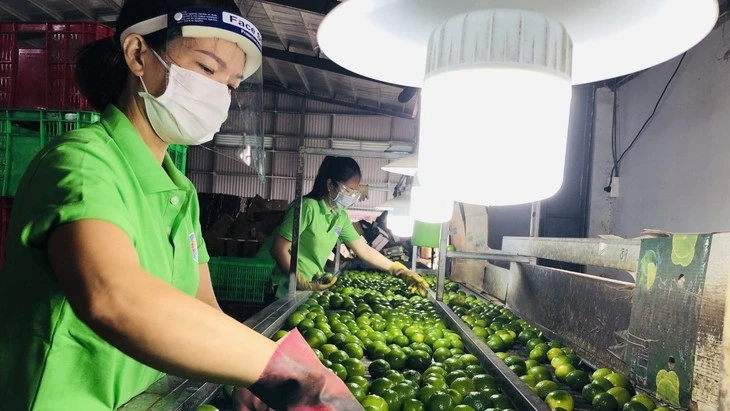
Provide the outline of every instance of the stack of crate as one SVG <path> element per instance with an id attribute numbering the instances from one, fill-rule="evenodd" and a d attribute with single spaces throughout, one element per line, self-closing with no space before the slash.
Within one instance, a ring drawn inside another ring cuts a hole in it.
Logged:
<path id="1" fill-rule="evenodd" d="M 113 29 L 102 24 L 86 22 L 70 23 L 34 23 L 0 22 L 0 190 L 2 214 L 0 230 L 0 266 L 3 261 L 7 226 L 13 197 L 16 192 L 19 181 L 33 157 L 50 141 L 68 131 L 91 124 L 99 120 L 100 114 L 93 111 L 76 86 L 74 75 L 76 54 L 83 45 L 113 35 Z M 187 150 L 186 146 L 170 146 L 169 153 L 176 166 L 184 172 Z"/>

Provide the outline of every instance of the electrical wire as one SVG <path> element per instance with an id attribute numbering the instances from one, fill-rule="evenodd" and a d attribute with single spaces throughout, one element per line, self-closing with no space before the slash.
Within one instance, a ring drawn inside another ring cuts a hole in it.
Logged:
<path id="1" fill-rule="evenodd" d="M 618 176 L 618 170 L 621 162 L 627 153 L 632 149 L 656 114 L 661 103 L 669 88 L 676 76 L 685 59 L 687 52 L 684 52 L 681 57 L 671 76 L 665 85 L 651 113 L 643 124 L 636 135 L 628 146 L 616 160 L 615 156 L 618 150 L 614 150 L 614 164 L 609 177 L 609 183 L 608 188 L 610 192 L 611 181 L 614 176 Z M 614 128 L 612 138 L 612 148 L 617 146 L 617 140 L 615 136 L 616 132 L 616 121 L 617 113 L 614 111 Z M 614 109 L 615 111 L 616 105 L 614 102 Z"/>

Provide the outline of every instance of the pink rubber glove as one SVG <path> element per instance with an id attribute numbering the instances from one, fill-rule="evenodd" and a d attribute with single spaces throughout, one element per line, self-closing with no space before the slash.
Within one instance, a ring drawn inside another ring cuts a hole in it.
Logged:
<path id="1" fill-rule="evenodd" d="M 237 411 L 265 411 L 271 409 L 279 411 L 359 411 L 364 409 L 350 392 L 344 383 L 331 371 L 323 366 L 297 329 L 293 329 L 279 343 L 278 347 L 258 381 L 247 389 L 237 389 L 234 394 Z"/>

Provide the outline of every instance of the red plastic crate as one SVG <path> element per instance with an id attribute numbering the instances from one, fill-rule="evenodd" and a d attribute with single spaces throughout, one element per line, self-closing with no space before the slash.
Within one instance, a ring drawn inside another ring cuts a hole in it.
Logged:
<path id="1" fill-rule="evenodd" d="M 4 262 L 6 247 L 7 231 L 10 219 L 10 215 L 12 208 L 13 202 L 13 198 L 7 197 L 0 197 L 0 267 L 1 269 Z"/>
<path id="2" fill-rule="evenodd" d="M 81 96 L 74 79 L 75 58 L 80 47 L 90 42 L 111 36 L 114 32 L 113 28 L 97 23 L 82 22 L 78 23 L 0 23 L 0 108 L 73 110 L 90 111 L 87 101 Z"/>

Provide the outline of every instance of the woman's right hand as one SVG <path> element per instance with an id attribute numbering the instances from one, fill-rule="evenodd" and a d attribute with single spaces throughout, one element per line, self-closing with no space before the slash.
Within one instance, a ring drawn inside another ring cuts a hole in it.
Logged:
<path id="1" fill-rule="evenodd" d="M 344 383 L 330 370 L 323 366 L 297 329 L 293 329 L 281 340 L 276 351 L 258 381 L 247 389 L 236 389 L 234 396 L 237 411 L 265 411 L 271 409 L 282 411 L 286 410 L 307 411 L 313 410 L 322 411 L 359 411 L 364 409 L 350 392 Z"/>
<path id="2" fill-rule="evenodd" d="M 328 289 L 334 285 L 337 281 L 337 277 L 333 277 L 331 281 L 327 283 L 323 283 L 314 281 L 307 280 L 302 274 L 298 272 L 296 277 L 297 277 L 297 290 L 318 291 L 324 291 Z"/>

